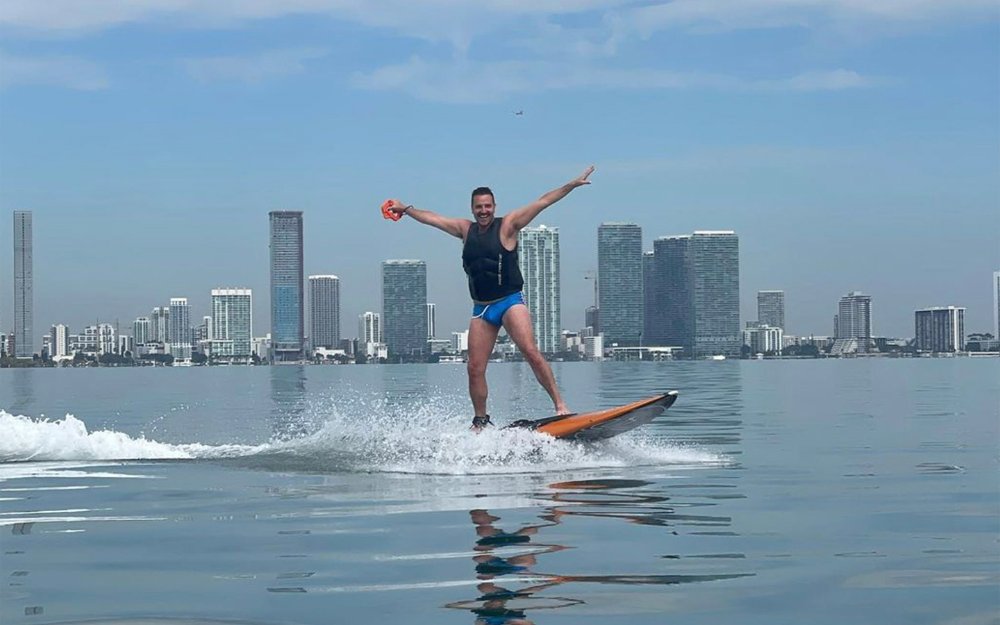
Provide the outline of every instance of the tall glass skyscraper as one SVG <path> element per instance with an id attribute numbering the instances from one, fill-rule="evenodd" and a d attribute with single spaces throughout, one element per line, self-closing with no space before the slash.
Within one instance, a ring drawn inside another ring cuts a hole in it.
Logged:
<path id="1" fill-rule="evenodd" d="M 642 259 L 643 285 L 643 345 L 658 345 L 657 329 L 655 323 L 656 311 L 655 288 L 655 251 L 644 251 Z"/>
<path id="2" fill-rule="evenodd" d="M 785 316 L 784 291 L 780 290 L 763 290 L 757 292 L 757 319 L 760 324 L 785 329 Z"/>
<path id="3" fill-rule="evenodd" d="M 644 325 L 643 318 L 642 230 L 637 224 L 612 222 L 601 224 L 598 229 L 598 275 L 600 328 L 604 336 L 604 346 L 634 346 L 639 344 Z"/>
<path id="4" fill-rule="evenodd" d="M 313 348 L 319 347 L 332 348 L 338 348 L 341 336 L 340 325 L 340 279 L 334 275 L 314 275 L 309 277 L 310 307 L 310 330 L 309 339 Z"/>
<path id="5" fill-rule="evenodd" d="M 387 260 L 382 262 L 382 311 L 383 333 L 390 362 L 422 361 L 426 358 L 427 344 L 427 313 L 426 262 L 419 260 Z"/>
<path id="6" fill-rule="evenodd" d="M 14 281 L 14 356 L 18 358 L 31 358 L 33 354 L 33 254 L 32 211 L 13 211 Z"/>
<path id="7" fill-rule="evenodd" d="M 993 301 L 994 326 L 994 339 L 1000 339 L 1000 270 L 998 270 L 993 273 L 993 282 L 992 286 L 994 303 Z"/>
<path id="8" fill-rule="evenodd" d="M 520 269 L 525 282 L 523 290 L 528 308 L 532 318 L 533 330 L 539 350 L 544 353 L 553 354 L 560 350 L 561 336 L 560 254 L 558 229 L 542 225 L 536 228 L 524 228 L 519 234 L 518 246 Z"/>
<path id="9" fill-rule="evenodd" d="M 303 215 L 301 211 L 273 211 L 269 213 L 270 223 L 270 279 L 272 362 L 298 362 L 304 359 L 304 318 Z"/>
<path id="10" fill-rule="evenodd" d="M 694 311 L 694 334 L 693 356 L 697 358 L 715 355 L 740 356 L 743 341 L 739 319 L 740 312 L 739 295 L 739 252 L 738 237 L 734 231 L 695 231 L 689 240 L 692 277 L 691 297 Z"/>
<path id="11" fill-rule="evenodd" d="M 694 306 L 692 298 L 692 274 L 690 254 L 691 235 L 660 237 L 654 240 L 654 252 L 653 256 L 654 274 L 652 281 L 654 293 L 653 319 L 649 325 L 652 336 L 648 340 L 648 344 L 679 347 L 685 348 L 685 355 L 691 357 L 693 348 Z"/>
<path id="12" fill-rule="evenodd" d="M 252 289 L 230 288 L 228 289 L 212 289 L 211 294 L 212 307 L 211 324 L 211 352 L 213 357 L 221 357 L 225 359 L 246 361 L 251 358 L 252 350 Z"/>

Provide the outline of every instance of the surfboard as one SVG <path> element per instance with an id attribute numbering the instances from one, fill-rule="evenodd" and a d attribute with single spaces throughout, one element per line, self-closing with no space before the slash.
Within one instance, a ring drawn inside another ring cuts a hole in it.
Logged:
<path id="1" fill-rule="evenodd" d="M 671 406 L 677 400 L 678 392 L 676 390 L 620 406 L 596 411 L 531 420 L 523 419 L 514 422 L 505 427 L 525 428 L 548 434 L 557 438 L 584 441 L 591 441 L 609 438 L 628 431 L 650 422 Z"/>

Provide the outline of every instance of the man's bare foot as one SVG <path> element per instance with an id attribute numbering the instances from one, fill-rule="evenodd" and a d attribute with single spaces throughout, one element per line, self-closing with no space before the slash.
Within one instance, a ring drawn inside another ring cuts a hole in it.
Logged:
<path id="1" fill-rule="evenodd" d="M 564 403 L 556 405 L 556 416 L 564 416 L 574 414 Z"/>

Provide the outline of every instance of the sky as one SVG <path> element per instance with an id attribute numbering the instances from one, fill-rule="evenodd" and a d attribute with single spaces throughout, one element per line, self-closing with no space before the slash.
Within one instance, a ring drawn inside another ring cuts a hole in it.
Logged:
<path id="1" fill-rule="evenodd" d="M 1000 10 L 994 0 L 675 0 L 671 2 L 615 0 L 306 0 L 221 2 L 213 0 L 6 0 L 0 4 L 0 251 L 0 329 L 12 328 L 12 211 L 34 211 L 35 335 L 63 322 L 74 331 L 99 320 L 129 324 L 174 297 L 189 297 L 193 320 L 209 313 L 211 288 L 252 287 L 256 335 L 269 331 L 268 211 L 304 211 L 306 274 L 334 274 L 341 278 L 342 335 L 355 337 L 359 313 L 380 310 L 380 265 L 384 259 L 423 259 L 428 265 L 428 300 L 437 304 L 438 336 L 467 327 L 470 307 L 458 240 L 408 219 L 393 223 L 380 217 L 379 204 L 390 197 L 451 216 L 469 216 L 469 192 L 480 184 L 493 188 L 501 215 L 596 166 L 591 185 L 576 190 L 535 220 L 561 232 L 562 327 L 580 329 L 593 292 L 587 273 L 597 269 L 597 227 L 607 220 L 640 224 L 646 250 L 660 236 L 731 228 L 740 236 L 741 320 L 755 320 L 757 290 L 785 290 L 787 333 L 830 335 L 838 300 L 850 290 L 872 294 L 874 332 L 880 336 L 912 337 L 914 309 L 932 306 L 965 306 L 967 332 L 992 331 L 991 273 L 1000 268 Z"/>

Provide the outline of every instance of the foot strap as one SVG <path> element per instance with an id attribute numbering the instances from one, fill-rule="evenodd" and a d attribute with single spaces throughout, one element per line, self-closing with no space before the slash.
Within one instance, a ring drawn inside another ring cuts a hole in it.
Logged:
<path id="1" fill-rule="evenodd" d="M 481 416 L 475 416 L 472 421 L 472 428 L 482 428 L 488 425 L 493 425 L 489 415 Z"/>

